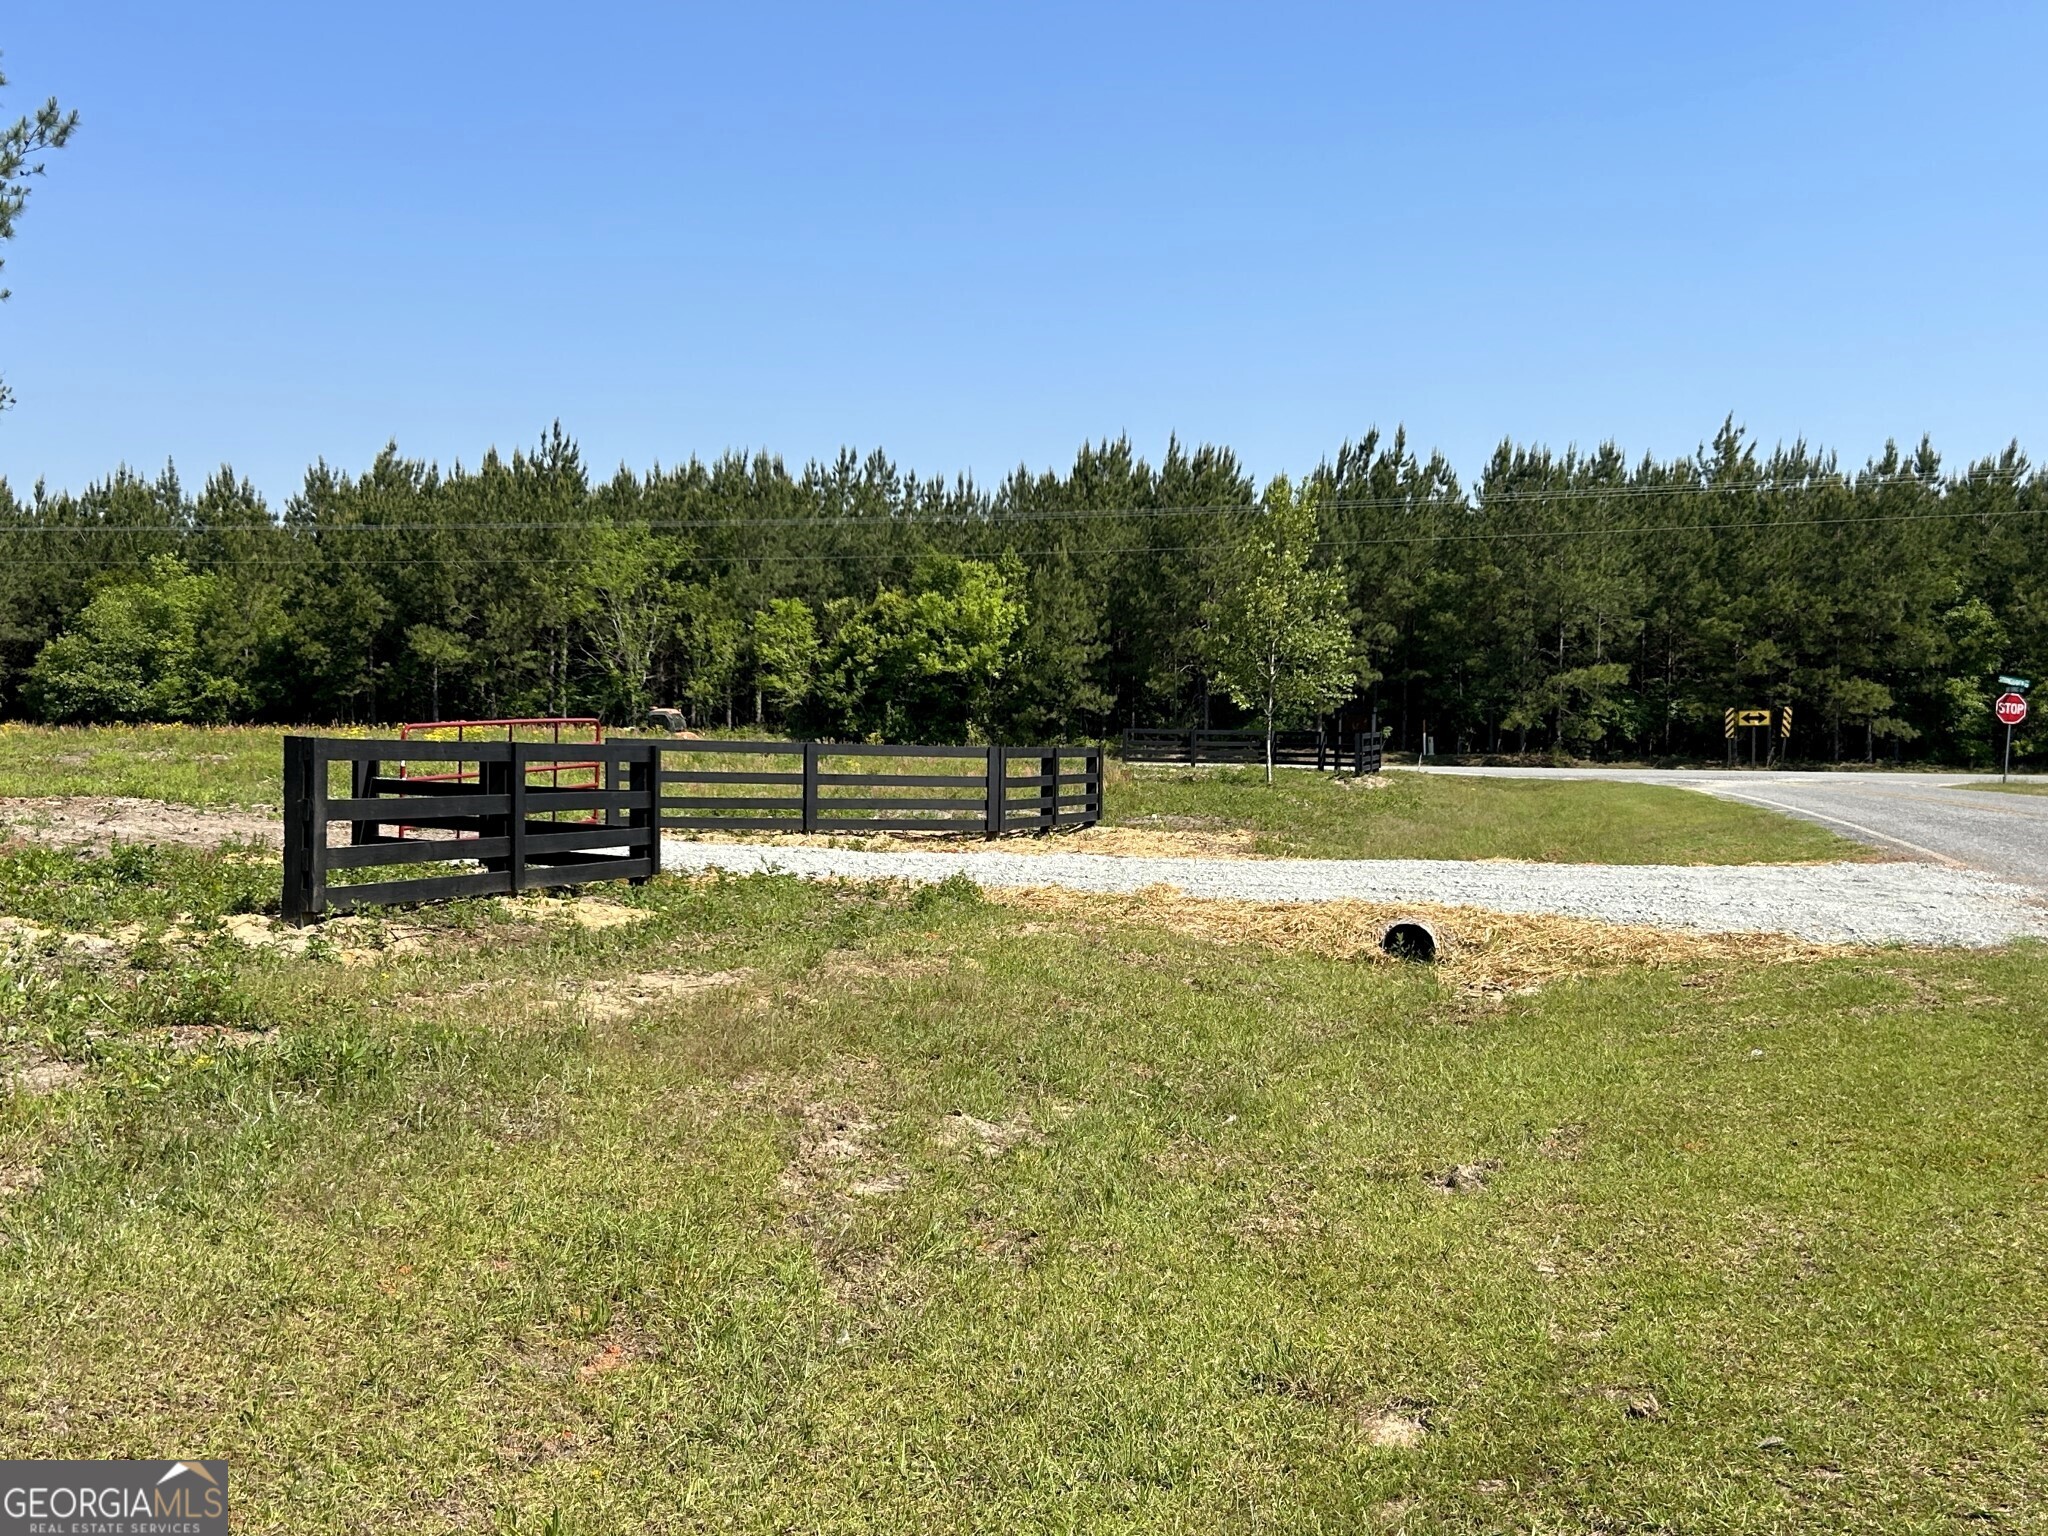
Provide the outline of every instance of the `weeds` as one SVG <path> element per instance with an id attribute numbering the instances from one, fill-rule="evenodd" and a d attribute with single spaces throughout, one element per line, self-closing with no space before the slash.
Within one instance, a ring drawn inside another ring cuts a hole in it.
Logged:
<path id="1" fill-rule="evenodd" d="M 218 872 L 176 859 L 104 868 L 49 864 L 63 896 L 0 881 L 0 897 L 99 932 L 144 909 L 133 875 L 148 870 L 150 929 L 119 954 L 79 960 L 55 937 L 12 936 L 0 987 L 10 1051 L 75 1050 L 83 1077 L 50 1093 L 0 1093 L 0 1437 L 20 1456 L 95 1456 L 190 1445 L 233 1457 L 243 1528 L 1339 1530 L 1949 1528 L 1971 1511 L 2043 1508 L 2048 1365 L 2037 1323 L 2048 1271 L 2042 951 L 1827 957 L 1761 970 L 1647 949 L 1475 1010 L 1435 973 L 1236 939 L 1180 909 L 1020 911 L 956 882 L 914 890 L 731 876 L 606 893 L 644 918 L 587 929 L 536 903 L 483 902 L 405 915 L 421 946 L 369 966 L 240 946 L 173 914 L 222 909 Z M 544 1003 L 686 970 L 725 977 L 719 988 L 642 988 L 631 1016 L 606 1022 Z"/>
<path id="2" fill-rule="evenodd" d="M 0 848 L 0 913 L 76 931 L 94 932 L 129 923 L 167 923 L 181 918 L 204 920 L 276 906 L 280 875 L 274 856 L 247 849 L 204 851 L 173 847 L 118 845 L 105 856 L 25 845 Z"/>

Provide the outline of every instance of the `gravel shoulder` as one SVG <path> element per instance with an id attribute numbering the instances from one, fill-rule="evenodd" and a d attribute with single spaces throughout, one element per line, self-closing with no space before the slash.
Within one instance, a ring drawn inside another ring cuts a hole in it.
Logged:
<path id="1" fill-rule="evenodd" d="M 2036 892 L 1977 871 L 1929 863 L 1871 863 L 1783 866 L 1604 866 L 1421 860 L 1244 860 L 1011 852 L 928 853 L 731 845 L 670 840 L 663 845 L 663 867 L 674 872 L 786 872 L 808 878 L 897 879 L 930 884 L 959 874 L 990 887 L 1050 886 L 1123 895 L 1162 885 L 1192 896 L 1264 902 L 1375 901 L 1473 907 L 1508 913 L 1541 913 L 1710 933 L 1780 933 L 1825 943 L 1991 946 L 2028 936 L 2048 936 L 2048 906 Z"/>

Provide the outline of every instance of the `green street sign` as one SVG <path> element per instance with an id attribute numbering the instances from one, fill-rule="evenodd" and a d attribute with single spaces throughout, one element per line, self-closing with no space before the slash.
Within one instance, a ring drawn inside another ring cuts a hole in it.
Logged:
<path id="1" fill-rule="evenodd" d="M 2027 690 L 2030 686 L 2030 681 L 2024 678 L 2005 676 L 2001 676 L 1997 679 L 2000 685 L 2022 691 Z"/>

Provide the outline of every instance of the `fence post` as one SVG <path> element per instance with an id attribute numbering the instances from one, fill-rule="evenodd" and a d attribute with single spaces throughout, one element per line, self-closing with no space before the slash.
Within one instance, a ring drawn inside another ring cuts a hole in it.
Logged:
<path id="1" fill-rule="evenodd" d="M 509 887 L 512 893 L 518 894 L 526 890 L 526 809 L 527 765 L 523 743 L 513 742 L 509 744 L 508 809 L 509 858 L 508 863 Z"/>
<path id="2" fill-rule="evenodd" d="M 659 761 L 660 747 L 653 743 L 641 744 L 633 759 L 616 764 L 625 769 L 628 789 L 634 793 L 631 808 L 625 817 L 628 829 L 643 833 L 647 839 L 645 846 L 633 851 L 647 860 L 648 874 L 630 879 L 632 885 L 643 885 L 661 868 L 661 847 L 657 804 L 658 788 L 656 771 Z"/>
<path id="3" fill-rule="evenodd" d="M 351 763 L 351 793 L 354 798 L 371 798 L 374 793 L 373 781 L 378 775 L 381 763 L 373 759 L 362 759 Z M 350 822 L 350 843 L 357 846 L 381 841 L 378 823 Z"/>
<path id="4" fill-rule="evenodd" d="M 648 795 L 649 823 L 654 832 L 654 847 L 659 850 L 663 813 L 662 804 L 664 793 L 662 782 L 664 744 L 658 741 L 647 742 L 646 781 Z"/>
<path id="5" fill-rule="evenodd" d="M 989 743 L 986 755 L 986 770 L 985 835 L 990 838 L 1000 837 L 1005 830 L 1007 787 L 1007 762 L 1006 749 L 1002 743 Z"/>
<path id="6" fill-rule="evenodd" d="M 1040 758 L 1040 774 L 1048 780 L 1040 788 L 1040 808 L 1041 832 L 1048 834 L 1056 830 L 1058 813 L 1060 750 L 1054 745 L 1049 754 Z"/>
<path id="7" fill-rule="evenodd" d="M 818 743 L 807 742 L 803 745 L 801 831 L 807 834 L 817 831 L 819 810 L 818 775 Z"/>
<path id="8" fill-rule="evenodd" d="M 301 926 L 319 914 L 325 900 L 319 848 L 325 839 L 324 802 L 324 770 L 314 738 L 287 735 L 283 744 L 285 818 L 284 833 L 284 875 L 281 909 L 285 921 Z"/>
<path id="9" fill-rule="evenodd" d="M 1187 761 L 1189 766 L 1197 766 L 1199 758 L 1197 729 L 1192 727 L 1188 731 Z"/>

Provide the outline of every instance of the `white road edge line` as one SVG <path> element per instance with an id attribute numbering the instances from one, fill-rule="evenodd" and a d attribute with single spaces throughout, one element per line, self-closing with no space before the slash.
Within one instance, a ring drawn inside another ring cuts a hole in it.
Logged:
<path id="1" fill-rule="evenodd" d="M 1703 793 L 1753 802 L 1803 817 L 1832 823 L 1908 850 L 1950 867 L 1969 868 L 1963 861 L 1854 822 L 1806 808 L 1772 800 L 1746 792 L 1702 786 Z"/>

